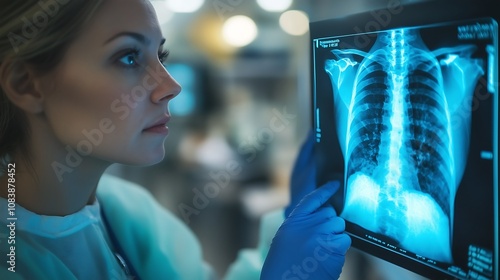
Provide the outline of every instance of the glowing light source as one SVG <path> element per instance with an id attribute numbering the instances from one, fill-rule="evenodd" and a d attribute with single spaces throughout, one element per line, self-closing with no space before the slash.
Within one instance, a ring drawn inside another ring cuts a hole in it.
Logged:
<path id="1" fill-rule="evenodd" d="M 283 13 L 280 17 L 279 22 L 282 29 L 289 34 L 296 36 L 302 35 L 308 32 L 309 28 L 309 21 L 308 17 L 304 12 L 297 10 L 291 10 Z"/>
<path id="2" fill-rule="evenodd" d="M 258 5 L 263 9 L 270 12 L 280 12 L 284 11 L 289 8 L 292 2 L 292 0 L 257 0 Z"/>
<path id="3" fill-rule="evenodd" d="M 181 116 L 186 116 L 191 114 L 195 112 L 196 106 L 196 93 L 197 89 L 196 86 L 197 82 L 195 69 L 186 64 L 176 63 L 171 64 L 167 64 L 167 68 L 170 73 L 182 86 L 182 93 L 175 98 L 171 100 L 169 108 L 172 115 Z"/>
<path id="4" fill-rule="evenodd" d="M 167 4 L 170 9 L 174 12 L 181 13 L 191 13 L 196 11 L 201 8 L 205 1 L 203 0 L 167 0 Z"/>
<path id="5" fill-rule="evenodd" d="M 168 7 L 166 2 L 164 1 L 151 1 L 157 15 L 158 20 L 160 25 L 162 25 L 166 23 L 171 19 L 173 15 L 171 10 Z"/>
<path id="6" fill-rule="evenodd" d="M 238 47 L 242 47 L 247 45 L 251 43 L 256 37 L 258 33 L 257 27 L 254 21 L 250 18 L 246 16 L 241 15 L 237 15 L 230 18 L 224 23 L 222 30 L 224 40 L 230 45 Z"/>

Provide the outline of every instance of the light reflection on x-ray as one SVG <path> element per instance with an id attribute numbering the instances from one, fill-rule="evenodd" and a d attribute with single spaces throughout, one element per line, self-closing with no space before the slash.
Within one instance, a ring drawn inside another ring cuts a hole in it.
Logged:
<path id="1" fill-rule="evenodd" d="M 336 49 L 332 51 L 336 58 L 325 61 L 325 69 L 329 76 L 334 90 L 335 115 L 337 131 L 345 161 L 345 202 L 341 217 L 373 232 L 385 235 L 397 241 L 400 247 L 437 261 L 452 262 L 451 248 L 454 201 L 456 191 L 464 172 L 469 145 L 471 111 L 463 109 L 480 76 L 484 74 L 483 61 L 470 57 L 476 50 L 475 45 L 463 45 L 430 51 L 424 43 L 417 29 L 406 28 L 380 32 L 375 43 L 369 52 L 352 49 Z"/>

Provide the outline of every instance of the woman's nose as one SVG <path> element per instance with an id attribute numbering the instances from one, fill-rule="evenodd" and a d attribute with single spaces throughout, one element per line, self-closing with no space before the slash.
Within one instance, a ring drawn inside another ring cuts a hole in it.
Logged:
<path id="1" fill-rule="evenodd" d="M 175 97 L 181 92 L 182 88 L 178 82 L 174 79 L 162 65 L 157 67 L 155 74 L 151 73 L 156 76 L 156 80 L 158 81 L 158 86 L 154 88 L 151 94 L 151 101 L 154 103 L 159 103 L 163 101 L 169 101 Z"/>

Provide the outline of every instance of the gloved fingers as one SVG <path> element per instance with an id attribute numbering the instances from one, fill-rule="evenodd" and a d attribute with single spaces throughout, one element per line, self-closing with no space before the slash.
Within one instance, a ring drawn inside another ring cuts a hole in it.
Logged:
<path id="1" fill-rule="evenodd" d="M 309 228 L 315 231 L 314 232 L 322 234 L 329 234 L 333 233 L 338 234 L 345 232 L 345 220 L 342 218 L 335 215 L 335 211 L 326 207 L 322 207 L 319 211 L 307 216 L 304 216 L 305 219 L 308 219 L 307 223 Z"/>
<path id="2" fill-rule="evenodd" d="M 290 216 L 299 215 L 307 215 L 312 213 L 316 211 L 338 190 L 339 186 L 339 181 L 331 181 L 317 189 L 305 196 L 295 208 L 292 212 Z"/>
<path id="3" fill-rule="evenodd" d="M 330 205 L 326 205 L 319 208 L 316 212 L 312 214 L 315 218 L 320 219 L 330 219 L 337 216 L 335 209 L 331 206 Z"/>
<path id="4" fill-rule="evenodd" d="M 292 176 L 291 180 L 294 181 L 295 177 L 303 172 L 306 168 L 310 169 L 310 167 L 314 166 L 314 160 L 313 153 L 315 134 L 311 129 L 308 134 L 305 141 L 302 145 L 292 171 Z"/>
<path id="5" fill-rule="evenodd" d="M 304 196 L 316 189 L 316 170 L 314 156 L 313 152 L 314 148 L 315 134 L 311 129 L 308 134 L 306 139 L 301 148 L 292 170 L 290 185 L 290 201 L 289 205 L 285 210 L 285 216 L 287 217 Z"/>
<path id="6" fill-rule="evenodd" d="M 343 218 L 336 216 L 337 217 L 332 217 L 328 222 L 329 227 L 330 225 L 330 232 L 333 233 L 339 234 L 344 232 L 345 230 L 345 221 Z"/>
<path id="7" fill-rule="evenodd" d="M 352 242 L 350 236 L 344 232 L 340 234 L 331 234 L 323 235 L 319 236 L 316 240 L 321 247 L 324 252 L 333 255 L 345 255 L 347 251 L 350 247 Z"/>

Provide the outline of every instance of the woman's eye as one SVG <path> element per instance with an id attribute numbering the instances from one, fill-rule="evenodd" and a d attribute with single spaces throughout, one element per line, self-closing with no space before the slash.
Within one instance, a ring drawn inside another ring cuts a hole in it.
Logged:
<path id="1" fill-rule="evenodd" d="M 133 65 L 136 63 L 135 58 L 135 56 L 131 55 L 127 55 L 120 60 L 123 64 L 128 66 Z"/>
<path id="2" fill-rule="evenodd" d="M 118 61 L 123 67 L 137 67 L 139 66 L 138 62 L 139 52 L 138 50 L 133 50 L 128 52 L 119 58 Z"/>
<path id="3" fill-rule="evenodd" d="M 126 68 L 136 68 L 140 66 L 140 62 L 147 58 L 141 58 L 141 53 L 139 50 L 134 49 L 130 50 L 129 50 L 121 55 L 117 60 L 119 66 Z M 165 50 L 158 53 L 158 58 L 162 64 L 164 64 L 169 54 L 169 50 Z"/>

